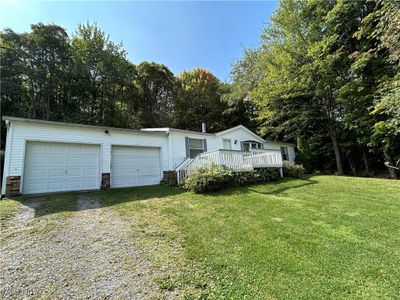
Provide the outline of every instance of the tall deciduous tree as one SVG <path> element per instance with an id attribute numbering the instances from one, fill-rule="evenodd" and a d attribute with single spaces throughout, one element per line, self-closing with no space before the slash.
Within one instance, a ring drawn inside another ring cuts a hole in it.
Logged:
<path id="1" fill-rule="evenodd" d="M 79 26 L 75 35 L 72 39 L 73 66 L 75 99 L 79 102 L 80 110 L 78 118 L 94 124 L 99 124 L 113 126 L 121 126 L 118 112 L 118 106 L 127 85 L 132 84 L 131 75 L 131 67 L 126 58 L 126 53 L 121 44 L 116 44 L 110 41 L 108 36 L 95 25 L 86 24 Z"/>
<path id="2" fill-rule="evenodd" d="M 221 99 L 221 82 L 212 74 L 208 71 L 203 69 L 198 68 L 191 71 L 183 71 L 178 77 L 178 92 L 175 104 L 175 110 L 174 123 L 176 127 L 194 130 L 200 130 L 202 121 L 206 123 L 211 131 L 216 131 L 224 128 L 224 122 L 221 116 L 226 109 L 226 105 Z"/>
<path id="3" fill-rule="evenodd" d="M 174 112 L 174 102 L 176 91 L 176 87 L 175 78 L 172 72 L 164 65 L 151 62 L 142 62 L 137 67 L 137 82 L 140 93 L 140 98 L 142 102 L 141 108 L 142 126 L 148 127 L 167 126 L 171 124 Z"/>

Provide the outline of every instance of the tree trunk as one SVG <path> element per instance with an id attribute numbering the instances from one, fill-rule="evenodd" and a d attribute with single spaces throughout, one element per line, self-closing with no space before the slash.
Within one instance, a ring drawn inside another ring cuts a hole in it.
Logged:
<path id="1" fill-rule="evenodd" d="M 362 155 L 363 156 L 363 160 L 365 165 L 365 170 L 368 175 L 368 176 L 372 176 L 371 172 L 370 172 L 368 160 L 367 155 L 364 151 Z"/>
<path id="2" fill-rule="evenodd" d="M 383 150 L 384 158 L 389 164 L 393 166 L 394 164 L 392 159 L 390 155 L 387 151 L 388 150 Z M 389 173 L 390 177 L 390 178 L 395 179 L 397 178 L 395 169 L 391 168 L 388 168 Z"/>
<path id="3" fill-rule="evenodd" d="M 338 174 L 341 175 L 343 175 L 343 171 L 342 160 L 338 143 L 336 133 L 337 132 L 331 131 L 330 135 L 331 137 L 332 142 L 335 155 L 336 162 Z"/>
<path id="4" fill-rule="evenodd" d="M 349 156 L 347 156 L 348 161 L 352 172 L 353 176 L 356 176 L 356 169 L 353 159 Z"/>

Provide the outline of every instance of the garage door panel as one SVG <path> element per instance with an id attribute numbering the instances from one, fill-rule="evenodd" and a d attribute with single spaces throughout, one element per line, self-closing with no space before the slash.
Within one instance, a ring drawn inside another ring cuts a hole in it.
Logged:
<path id="1" fill-rule="evenodd" d="M 63 144 L 39 142 L 27 142 L 23 184 L 23 193 L 27 194 L 66 191 L 71 191 L 87 189 L 98 189 L 100 186 L 100 147 L 95 145 L 75 144 Z M 88 148 L 87 154 L 82 153 Z M 91 162 L 85 165 L 84 161 Z"/>
<path id="2" fill-rule="evenodd" d="M 65 172 L 64 168 L 50 168 L 52 169 L 44 170 L 43 170 L 44 175 L 40 176 L 43 177 L 47 177 L 47 175 L 51 177 L 64 177 L 65 173 Z"/>
<path id="3" fill-rule="evenodd" d="M 84 174 L 82 174 L 86 177 L 91 176 L 97 176 L 97 169 L 84 169 L 83 172 L 84 170 Z"/>
<path id="4" fill-rule="evenodd" d="M 45 188 L 44 185 L 40 184 L 42 185 L 29 185 L 29 189 L 31 192 L 31 194 L 35 194 L 42 193 L 41 190 L 42 192 Z"/>
<path id="5" fill-rule="evenodd" d="M 161 172 L 160 165 L 160 152 L 159 148 L 128 147 L 116 146 L 112 146 L 112 156 L 111 187 L 122 187 L 139 186 L 157 184 L 160 182 L 160 176 Z"/>
<path id="6" fill-rule="evenodd" d="M 49 146 L 50 148 L 50 153 L 53 154 L 65 154 L 66 150 L 66 145 L 62 144 L 53 144 Z"/>
<path id="7" fill-rule="evenodd" d="M 46 174 L 46 170 L 44 169 L 34 169 L 27 172 L 26 171 L 27 176 L 36 177 L 44 177 L 48 174 Z"/>
<path id="8" fill-rule="evenodd" d="M 49 157 L 49 163 L 52 165 L 60 165 L 64 166 L 65 164 L 65 157 L 55 156 L 53 157 Z"/>
<path id="9" fill-rule="evenodd" d="M 48 187 L 49 191 L 62 191 L 63 189 L 64 181 L 60 180 L 61 181 L 52 181 L 48 182 Z"/>
<path id="10" fill-rule="evenodd" d="M 71 166 L 75 165 L 80 166 L 82 163 L 82 158 L 80 157 L 70 157 L 68 158 L 67 159 L 67 163 Z"/>
<path id="11" fill-rule="evenodd" d="M 96 166 L 97 164 L 97 160 L 95 158 L 91 157 L 84 157 L 83 160 L 83 164 L 85 165 L 89 165 L 87 166 L 91 165 Z"/>
<path id="12" fill-rule="evenodd" d="M 95 184 L 97 184 L 97 180 L 93 179 L 94 180 L 84 180 L 80 182 L 82 188 L 80 189 L 91 189 L 91 187 Z"/>

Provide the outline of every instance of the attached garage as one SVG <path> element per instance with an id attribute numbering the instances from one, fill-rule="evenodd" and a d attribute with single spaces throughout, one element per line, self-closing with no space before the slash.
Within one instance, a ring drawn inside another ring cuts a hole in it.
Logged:
<path id="1" fill-rule="evenodd" d="M 160 148 L 150 147 L 115 146 L 112 146 L 111 167 L 111 187 L 127 187 L 160 184 L 161 176 Z"/>
<path id="2" fill-rule="evenodd" d="M 22 193 L 28 194 L 69 191 L 100 189 L 100 145 L 77 144 L 44 142 L 33 142 L 27 141 L 26 145 L 24 169 Z"/>

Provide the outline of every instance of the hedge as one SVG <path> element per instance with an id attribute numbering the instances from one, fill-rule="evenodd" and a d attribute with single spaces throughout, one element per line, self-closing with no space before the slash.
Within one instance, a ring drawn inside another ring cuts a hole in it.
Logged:
<path id="1" fill-rule="evenodd" d="M 198 193 L 207 193 L 220 190 L 226 187 L 237 186 L 248 184 L 266 182 L 276 180 L 279 178 L 279 173 L 277 169 L 265 168 L 247 172 L 235 172 L 224 167 L 212 165 L 211 167 L 207 168 L 200 167 L 185 178 L 182 185 L 186 189 Z"/>

